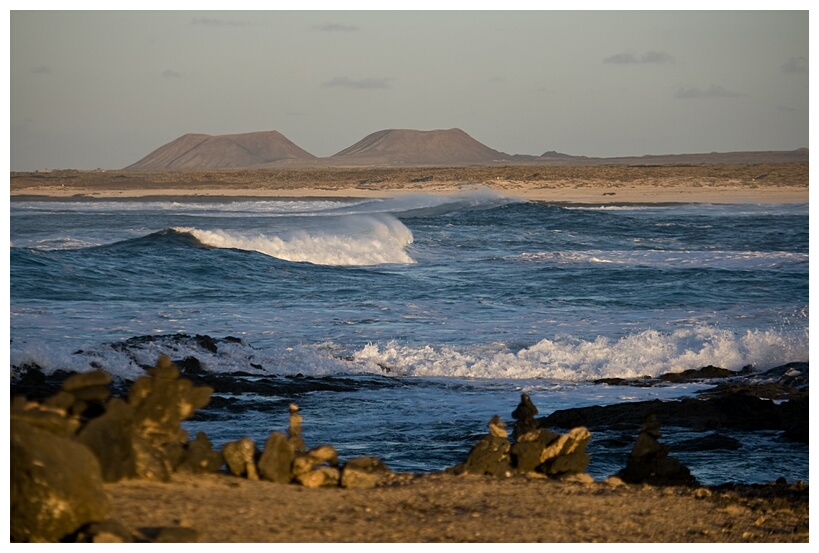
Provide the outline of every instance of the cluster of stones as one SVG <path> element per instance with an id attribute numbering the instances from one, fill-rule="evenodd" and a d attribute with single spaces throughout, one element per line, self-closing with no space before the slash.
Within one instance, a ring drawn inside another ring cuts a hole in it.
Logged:
<path id="1" fill-rule="evenodd" d="M 553 432 L 546 428 L 541 428 L 534 417 L 539 412 L 527 394 L 522 394 L 520 403 L 511 415 L 515 420 L 511 442 L 504 424 L 496 414 L 489 423 L 489 433 L 474 446 L 464 462 L 447 470 L 455 474 L 472 474 L 498 476 L 509 476 L 515 473 L 533 473 L 555 478 L 575 477 L 585 475 L 590 458 L 585 448 L 591 439 L 591 433 L 584 427 L 577 427 L 562 435 Z"/>
<path id="2" fill-rule="evenodd" d="M 125 399 L 110 396 L 111 376 L 103 371 L 74 374 L 66 379 L 57 393 L 40 402 L 27 400 L 23 395 L 12 399 L 10 466 L 11 540 L 16 542 L 91 541 L 133 541 L 133 536 L 115 521 L 108 520 L 109 506 L 103 483 L 136 478 L 168 482 L 175 472 L 203 473 L 220 471 L 226 464 L 232 474 L 282 483 L 298 483 L 308 487 L 330 486 L 361 488 L 373 487 L 392 473 L 381 460 L 369 457 L 353 459 L 341 466 L 335 449 L 328 445 L 307 450 L 301 435 L 301 418 L 295 405 L 291 406 L 290 425 L 287 435 L 277 432 L 270 434 L 261 455 L 249 437 L 225 444 L 221 451 L 214 450 L 206 435 L 200 431 L 192 441 L 180 424 L 209 403 L 213 389 L 207 386 L 195 386 L 190 380 L 180 377 L 180 372 L 167 356 L 161 356 L 154 367 L 133 383 Z M 195 541 L 195 529 L 169 527 L 160 531 L 154 541 Z"/>
<path id="3" fill-rule="evenodd" d="M 109 505 L 102 483 L 134 478 L 168 481 L 174 472 L 206 473 L 220 471 L 225 465 L 230 473 L 253 480 L 316 487 L 373 488 L 396 477 L 380 459 L 362 456 L 340 463 L 337 451 L 329 444 L 308 449 L 302 437 L 302 419 L 297 405 L 291 404 L 288 432 L 271 432 L 260 452 L 250 437 L 228 442 L 217 452 L 202 431 L 191 441 L 181 423 L 209 403 L 213 389 L 181 378 L 178 368 L 164 355 L 153 368 L 133 383 L 125 399 L 110 396 L 111 377 L 103 371 L 74 374 L 66 379 L 57 393 L 38 403 L 18 395 L 11 402 L 10 496 L 12 541 L 134 541 L 128 530 L 108 518 Z M 489 423 L 489 432 L 472 449 L 464 462 L 446 471 L 455 474 L 510 476 L 515 473 L 594 481 L 586 472 L 590 458 L 585 449 L 592 437 L 586 427 L 577 427 L 562 435 L 550 431 L 534 418 L 539 412 L 527 394 L 522 394 L 520 403 L 511 415 L 515 420 L 511 442 L 504 422 L 496 415 Z M 669 448 L 659 442 L 659 423 L 652 415 L 643 426 L 625 468 L 616 476 L 628 483 L 697 484 L 687 468 L 668 454 Z M 170 527 L 158 530 L 155 541 L 196 541 L 195 529 Z"/>
<path id="4" fill-rule="evenodd" d="M 308 450 L 301 435 L 302 418 L 297 405 L 291 403 L 289 427 L 286 434 L 274 431 L 269 435 L 261 452 L 257 448 L 255 442 L 247 437 L 225 444 L 222 450 L 226 464 L 232 474 L 254 480 L 266 480 L 279 483 L 295 483 L 311 488 L 340 486 L 346 488 L 371 488 L 386 480 L 392 473 L 382 460 L 372 457 L 356 457 L 340 465 L 337 451 L 330 445 L 322 445 Z"/>

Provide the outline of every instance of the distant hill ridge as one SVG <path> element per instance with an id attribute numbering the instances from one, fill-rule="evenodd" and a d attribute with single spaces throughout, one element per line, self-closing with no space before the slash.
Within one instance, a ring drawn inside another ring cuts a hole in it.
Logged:
<path id="1" fill-rule="evenodd" d="M 276 130 L 226 135 L 186 134 L 160 147 L 130 166 L 125 170 L 192 170 L 278 167 L 283 166 L 322 167 L 345 166 L 434 166 L 487 165 L 506 163 L 540 165 L 626 165 L 725 164 L 808 162 L 809 152 L 807 148 L 786 151 L 651 155 L 611 158 L 597 158 L 571 155 L 548 151 L 539 156 L 518 154 L 510 155 L 491 148 L 477 141 L 459 128 L 426 131 L 406 129 L 388 129 L 375 132 L 330 157 L 319 158 L 296 145 Z"/>
<path id="2" fill-rule="evenodd" d="M 213 136 L 205 134 L 186 134 L 152 152 L 126 169 L 164 169 L 187 170 L 249 167 L 269 164 L 282 160 L 313 160 L 318 158 L 297 146 L 278 131 L 262 131 L 249 133 Z"/>
<path id="3" fill-rule="evenodd" d="M 488 163 L 500 161 L 511 161 L 513 157 L 488 147 L 473 138 L 461 129 L 454 129 L 425 131 L 405 129 L 391 129 L 375 132 L 349 147 L 335 154 L 332 158 L 355 158 L 363 160 L 369 159 L 378 162 L 426 165 L 453 163 Z"/>

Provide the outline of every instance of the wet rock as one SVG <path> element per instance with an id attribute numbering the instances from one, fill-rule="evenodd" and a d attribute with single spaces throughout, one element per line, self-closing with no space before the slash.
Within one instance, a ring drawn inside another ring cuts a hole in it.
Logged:
<path id="1" fill-rule="evenodd" d="M 231 473 L 238 476 L 244 476 L 251 480 L 259 480 L 259 476 L 255 460 L 257 454 L 255 443 L 251 438 L 245 437 L 242 439 L 224 444 L 222 451 L 223 456 L 228 467 Z"/>
<path id="2" fill-rule="evenodd" d="M 296 455 L 295 450 L 286 436 L 279 432 L 273 432 L 268 438 L 265 444 L 264 450 L 258 462 L 258 467 L 260 475 L 262 479 L 278 483 L 288 483 L 292 480 L 293 474 L 293 465 Z"/>
<path id="3" fill-rule="evenodd" d="M 697 369 L 690 369 L 676 373 L 667 373 L 660 375 L 659 380 L 666 382 L 683 382 L 707 379 L 717 379 L 737 376 L 737 372 L 722 368 L 710 365 Z"/>
<path id="4" fill-rule="evenodd" d="M 11 421 L 10 473 L 10 532 L 12 542 L 52 542 L 74 533 L 85 524 L 106 520 L 109 506 L 104 490 L 100 466 L 94 454 L 85 446 L 71 439 L 53 434 L 35 426 L 19 421 Z"/>
<path id="5" fill-rule="evenodd" d="M 785 430 L 784 415 L 788 409 L 783 402 L 780 406 L 769 400 L 742 393 L 730 393 L 704 399 L 687 397 L 672 401 L 652 400 L 602 406 L 597 406 L 560 410 L 538 420 L 539 426 L 550 428 L 568 428 L 584 426 L 590 429 L 614 429 L 637 428 L 652 414 L 663 420 L 666 425 L 707 431 L 732 429 L 745 430 Z"/>
<path id="6" fill-rule="evenodd" d="M 136 455 L 133 444 L 134 430 L 134 413 L 132 408 L 121 399 L 115 398 L 106 403 L 104 414 L 91 420 L 77 433 L 77 439 L 84 444 L 93 452 L 100 464 L 103 478 L 107 482 L 115 482 L 125 478 L 133 478 L 136 474 Z"/>
<path id="7" fill-rule="evenodd" d="M 705 436 L 679 442 L 674 445 L 675 451 L 695 452 L 700 451 L 729 450 L 735 450 L 739 449 L 743 446 L 740 441 L 732 437 L 723 435 L 718 433 L 713 433 Z"/>
<path id="8" fill-rule="evenodd" d="M 355 489 L 365 489 L 372 488 L 376 486 L 392 473 L 385 463 L 378 458 L 365 456 L 351 459 L 346 462 L 341 473 L 341 478 L 340 483 L 341 487 Z"/>

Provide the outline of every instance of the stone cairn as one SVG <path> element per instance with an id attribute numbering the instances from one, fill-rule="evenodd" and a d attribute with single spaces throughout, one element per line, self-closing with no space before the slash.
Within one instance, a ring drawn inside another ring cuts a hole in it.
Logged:
<path id="1" fill-rule="evenodd" d="M 212 388 L 196 387 L 188 380 L 179 378 L 179 370 L 163 355 L 154 367 L 133 383 L 126 399 L 110 397 L 111 376 L 100 370 L 68 376 L 57 393 L 41 402 L 31 401 L 19 396 L 12 399 L 10 423 L 11 435 L 11 541 L 56 541 L 75 534 L 75 539 L 94 541 L 101 535 L 118 537 L 117 541 L 131 541 L 131 536 L 112 521 L 107 521 L 108 503 L 102 484 L 135 477 L 167 482 L 175 471 L 204 472 L 218 470 L 223 464 L 221 453 L 214 451 L 206 436 L 201 433 L 191 442 L 180 423 L 209 402 Z"/>
<path id="2" fill-rule="evenodd" d="M 349 488 L 373 488 L 394 475 L 382 460 L 372 457 L 357 457 L 341 465 L 336 450 L 328 444 L 307 450 L 301 434 L 302 419 L 297 405 L 291 404 L 288 434 L 272 432 L 260 453 L 252 439 L 246 437 L 224 445 L 221 451 L 215 451 L 206 435 L 200 431 L 192 441 L 180 424 L 209 403 L 213 388 L 195 385 L 183 377 L 168 357 L 163 355 L 147 373 L 134 381 L 125 398 L 110 397 L 111 375 L 101 370 L 70 375 L 56 394 L 39 402 L 20 396 L 12 398 L 10 425 L 10 468 L 11 542 L 98 541 L 134 542 L 134 537 L 116 521 L 108 520 L 109 503 L 102 484 L 127 479 L 171 480 L 173 473 L 213 473 L 226 466 L 230 473 L 254 480 L 300 484 L 307 487 L 338 486 Z M 192 528 L 158 528 L 153 541 L 196 541 L 196 531 Z"/>
<path id="3" fill-rule="evenodd" d="M 591 438 L 591 433 L 584 427 L 574 428 L 565 434 L 560 435 L 540 426 L 534 416 L 539 412 L 528 395 L 523 393 L 519 404 L 512 414 L 515 421 L 512 435 L 514 443 L 510 442 L 505 425 L 496 414 L 489 423 L 489 433 L 474 446 L 464 462 L 446 470 L 455 474 L 470 474 L 500 476 L 510 476 L 514 474 L 538 474 L 553 478 L 577 478 L 588 481 L 593 480 L 585 473 L 590 459 L 585 449 Z"/>
<path id="4" fill-rule="evenodd" d="M 648 483 L 654 485 L 698 485 L 696 478 L 691 474 L 689 469 L 677 459 L 669 456 L 669 447 L 658 441 L 661 436 L 660 425 L 655 415 L 651 414 L 644 423 L 628 458 L 627 466 L 617 473 L 617 477 L 628 483 Z"/>

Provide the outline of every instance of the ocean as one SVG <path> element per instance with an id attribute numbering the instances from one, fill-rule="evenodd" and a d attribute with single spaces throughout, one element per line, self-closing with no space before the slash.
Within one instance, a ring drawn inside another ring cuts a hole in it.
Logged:
<path id="1" fill-rule="evenodd" d="M 809 269 L 808 205 L 608 204 L 607 206 L 533 202 L 480 190 L 451 196 L 416 194 L 389 199 L 262 199 L 209 197 L 97 200 L 76 198 L 10 202 L 10 360 L 12 373 L 29 364 L 47 371 L 106 369 L 115 379 L 134 379 L 163 352 L 175 360 L 196 358 L 204 371 L 233 383 L 232 392 L 215 394 L 210 406 L 185 425 L 190 434 L 204 430 L 215 446 L 249 435 L 261 447 L 272 430 L 286 430 L 289 403 L 298 403 L 303 417 L 307 446 L 332 443 L 343 458 L 370 454 L 384 459 L 394 471 L 434 472 L 461 462 L 496 414 L 509 423 L 522 393 L 530 394 L 542 417 L 558 409 L 647 399 L 675 399 L 709 387 L 699 382 L 643 387 L 593 384 L 597 378 L 630 378 L 715 365 L 736 371 L 752 364 L 756 372 L 809 357 Z M 743 444 L 739 450 L 674 453 L 673 442 L 702 434 L 685 429 L 662 428 L 673 452 L 703 484 L 768 482 L 783 477 L 808 482 L 808 445 L 784 441 L 776 432 L 731 432 Z M 629 437 L 593 433 L 589 471 L 598 480 L 623 468 L 630 447 L 609 445 Z"/>

